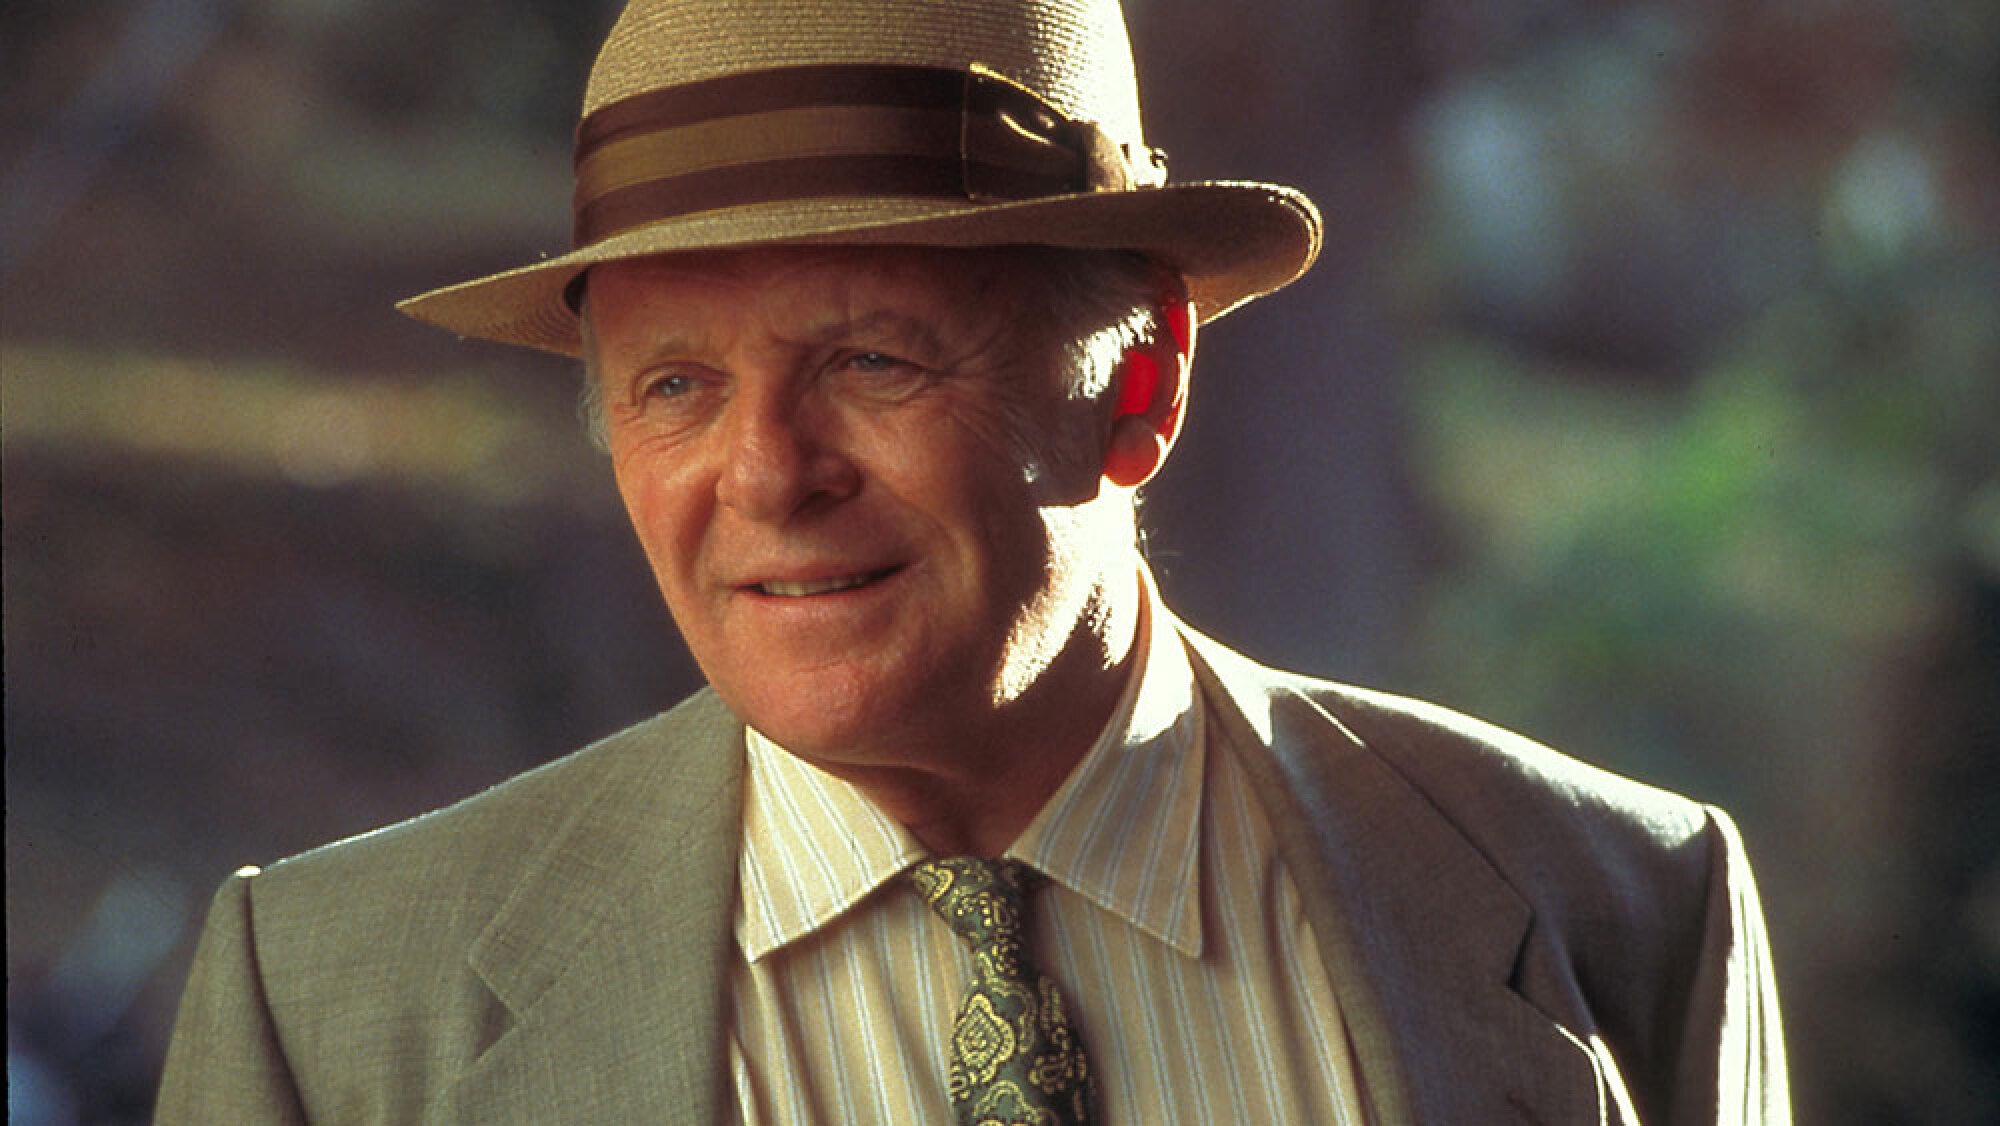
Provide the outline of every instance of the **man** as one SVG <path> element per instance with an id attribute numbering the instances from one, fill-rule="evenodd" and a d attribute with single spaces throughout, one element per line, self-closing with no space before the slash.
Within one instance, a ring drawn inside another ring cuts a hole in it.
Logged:
<path id="1" fill-rule="evenodd" d="M 1739 841 L 1722 813 L 1599 772 L 1442 710 L 1266 670 L 1189 630 L 1162 605 L 1135 547 L 1133 496 L 1169 455 L 1186 400 L 1196 326 L 1299 275 L 1318 249 L 1319 216 L 1297 192 L 1256 184 L 1165 184 L 1163 162 L 1141 139 L 1128 50 L 1115 4 L 1025 0 L 931 3 L 635 0 L 598 57 L 578 138 L 574 253 L 413 300 L 407 311 L 454 330 L 580 356 L 616 482 L 672 615 L 711 686 L 670 713 L 442 812 L 236 877 L 220 892 L 188 986 L 161 1096 L 161 1121 L 712 1122 L 1742 1122 L 1786 1119 L 1783 1061 L 1762 920 Z"/>

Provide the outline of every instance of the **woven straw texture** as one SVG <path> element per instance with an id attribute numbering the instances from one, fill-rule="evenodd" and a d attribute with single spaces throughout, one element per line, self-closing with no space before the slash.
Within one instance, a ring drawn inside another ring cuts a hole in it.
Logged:
<path id="1" fill-rule="evenodd" d="M 1007 202 L 897 196 L 773 200 L 673 216 L 584 245 L 563 256 L 424 294 L 400 304 L 413 317 L 465 335 L 575 355 L 579 347 L 577 324 L 562 295 L 575 276 L 598 262 L 680 251 L 777 244 L 984 246 L 1017 243 L 1139 250 L 1173 265 L 1185 275 L 1200 318 L 1207 321 L 1300 275 L 1318 252 L 1321 220 L 1309 200 L 1293 189 L 1258 183 L 1196 183 L 1122 191 L 1083 192 Z M 584 115 L 633 96 L 733 74 L 819 64 L 895 64 L 967 69 L 977 63 L 1019 83 L 1071 120 L 1094 123 L 1114 140 L 1144 151 L 1137 91 L 1123 20 L 1116 0 L 815 0 L 805 3 L 758 0 L 633 0 L 608 35 L 585 89 Z"/>
<path id="2" fill-rule="evenodd" d="M 828 0 L 806 3 L 753 0 L 630 4 L 610 33 L 590 77 L 583 104 L 584 114 L 633 94 L 743 71 L 826 63 L 888 63 L 964 69 L 977 61 L 1036 91 L 1067 117 L 1095 122 L 1119 141 L 1137 142 L 1142 134 L 1133 66 L 1120 10 L 1115 0 Z"/>

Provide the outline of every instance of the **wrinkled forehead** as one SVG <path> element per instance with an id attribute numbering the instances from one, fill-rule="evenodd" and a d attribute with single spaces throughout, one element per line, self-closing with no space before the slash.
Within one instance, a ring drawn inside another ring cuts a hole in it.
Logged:
<path id="1" fill-rule="evenodd" d="M 755 324 L 783 334 L 814 334 L 868 321 L 897 320 L 949 339 L 989 338 L 1004 325 L 1012 333 L 1034 336 L 1043 319 L 1034 314 L 1038 256 L 1029 248 L 805 247 L 760 248 L 668 255 L 620 261 L 593 267 L 587 279 L 583 309 L 591 337 L 703 336 Z"/>

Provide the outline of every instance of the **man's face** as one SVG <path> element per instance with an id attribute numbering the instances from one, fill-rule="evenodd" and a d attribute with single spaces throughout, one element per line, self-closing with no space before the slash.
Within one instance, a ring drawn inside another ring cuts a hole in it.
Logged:
<path id="1" fill-rule="evenodd" d="M 900 749 L 947 732 L 969 732 L 1027 698 L 1051 698 L 1049 668 L 1086 667 L 1108 581 L 1133 582 L 1129 500 L 1099 486 L 1103 431 L 1097 406 L 1067 397 L 1058 344 L 1021 314 L 1024 279 L 1006 252 L 794 248 L 642 260 L 595 267 L 588 287 L 590 326 L 616 480 L 671 612 L 710 683 L 745 720 L 809 760 L 894 764 Z"/>

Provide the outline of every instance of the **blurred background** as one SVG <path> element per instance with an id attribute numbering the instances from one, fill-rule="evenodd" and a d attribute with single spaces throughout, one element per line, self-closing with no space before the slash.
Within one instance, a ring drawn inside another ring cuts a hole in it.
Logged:
<path id="1" fill-rule="evenodd" d="M 1328 212 L 1328 251 L 1309 279 L 1204 334 L 1187 439 L 1149 501 L 1152 553 L 1169 597 L 1195 625 L 1274 663 L 1433 698 L 1736 813 L 1759 871 L 1777 953 L 1802 1122 L 2000 1122 L 2000 57 L 2000 5 L 1988 0 L 1802 0 L 1796 3 L 1354 0 L 1228 5 L 1202 0 L 1128 0 L 1151 131 L 1179 178 L 1256 177 L 1303 185 Z M 15 1123 L 143 1122 L 196 926 L 225 874 L 439 805 L 665 707 L 696 684 L 573 408 L 576 374 L 559 360 L 450 338 L 398 318 L 392 299 L 565 248 L 568 138 L 589 55 L 615 11 L 604 1 L 9 0 L 0 25 L 0 363 L 3 367 L 8 1110 Z"/>

